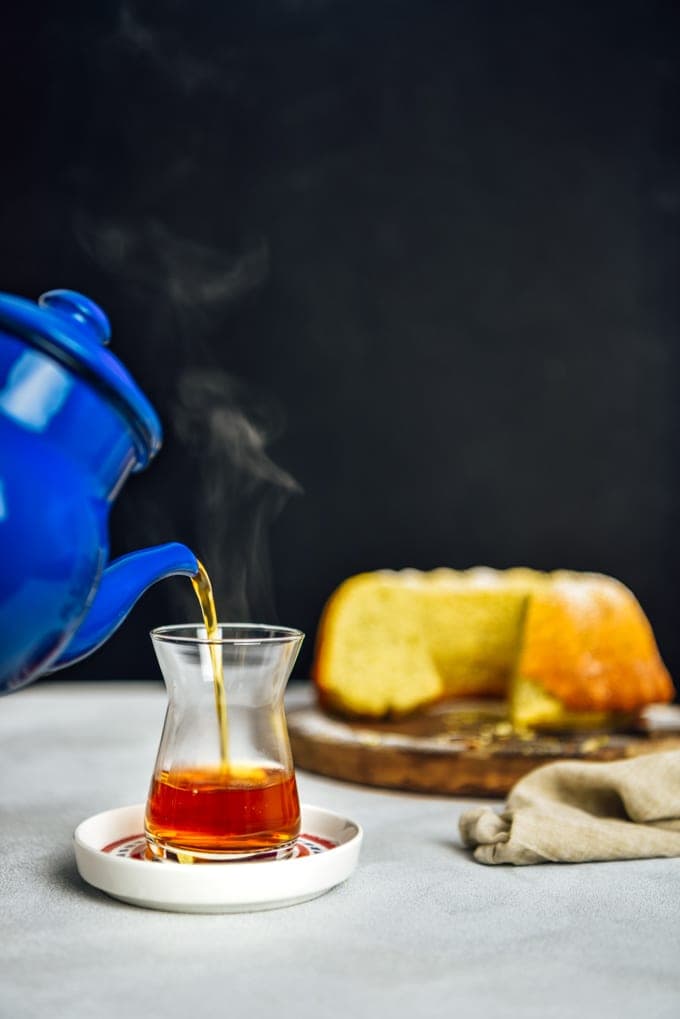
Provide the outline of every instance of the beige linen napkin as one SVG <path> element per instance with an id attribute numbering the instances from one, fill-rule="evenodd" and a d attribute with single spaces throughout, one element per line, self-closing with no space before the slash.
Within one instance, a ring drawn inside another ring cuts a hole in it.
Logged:
<path id="1" fill-rule="evenodd" d="M 653 754 L 611 763 L 589 763 L 566 761 L 540 767 L 519 781 L 510 792 L 505 809 L 500 814 L 487 807 L 468 810 L 460 818 L 460 832 L 464 845 L 473 849 L 475 859 L 481 863 L 522 865 L 549 862 L 579 862 L 680 856 L 680 750 Z"/>

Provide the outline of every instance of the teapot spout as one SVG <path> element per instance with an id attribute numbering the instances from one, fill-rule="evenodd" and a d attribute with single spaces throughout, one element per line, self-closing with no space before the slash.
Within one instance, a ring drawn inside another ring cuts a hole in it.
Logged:
<path id="1" fill-rule="evenodd" d="M 172 542 L 131 553 L 114 560 L 103 572 L 95 598 L 86 616 L 61 654 L 48 670 L 52 672 L 75 663 L 100 647 L 119 627 L 143 593 L 157 581 L 173 575 L 195 576 L 199 570 L 195 555 L 181 543 Z"/>

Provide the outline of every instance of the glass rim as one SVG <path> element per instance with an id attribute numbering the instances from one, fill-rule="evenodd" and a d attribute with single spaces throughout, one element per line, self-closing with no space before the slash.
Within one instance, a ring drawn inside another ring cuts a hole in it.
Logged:
<path id="1" fill-rule="evenodd" d="M 213 638 L 186 634 L 181 631 L 205 629 L 204 624 L 198 623 L 174 624 L 157 627 L 150 631 L 151 639 L 169 643 L 195 645 L 250 645 L 290 643 L 305 637 L 304 631 L 274 624 L 252 623 L 217 623 L 223 634 L 225 630 L 253 631 L 253 636 L 222 636 Z M 255 632 L 269 631 L 274 636 L 256 636 Z"/>

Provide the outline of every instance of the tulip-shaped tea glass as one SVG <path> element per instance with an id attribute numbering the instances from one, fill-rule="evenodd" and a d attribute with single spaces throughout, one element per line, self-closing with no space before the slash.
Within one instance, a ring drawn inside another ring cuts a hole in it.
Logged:
<path id="1" fill-rule="evenodd" d="M 168 692 L 168 707 L 146 807 L 145 824 L 148 857 L 186 862 L 242 859 L 269 854 L 284 857 L 292 852 L 300 827 L 300 808 L 283 704 L 284 691 L 304 636 L 299 630 L 259 625 L 221 624 L 216 638 L 207 639 L 205 627 L 189 625 L 163 627 L 152 631 L 152 641 Z"/>

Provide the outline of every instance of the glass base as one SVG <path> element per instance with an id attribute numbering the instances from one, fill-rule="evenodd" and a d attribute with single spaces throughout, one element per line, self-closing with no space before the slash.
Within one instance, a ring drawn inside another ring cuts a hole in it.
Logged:
<path id="1" fill-rule="evenodd" d="M 207 852 L 173 846 L 159 841 L 147 832 L 145 832 L 146 844 L 145 858 L 150 861 L 185 863 L 245 862 L 259 860 L 280 860 L 289 858 L 293 855 L 297 841 L 297 837 L 275 848 L 267 847 L 257 850 L 252 849 L 247 851 L 236 849 L 232 851 L 224 850 L 217 852 Z"/>

